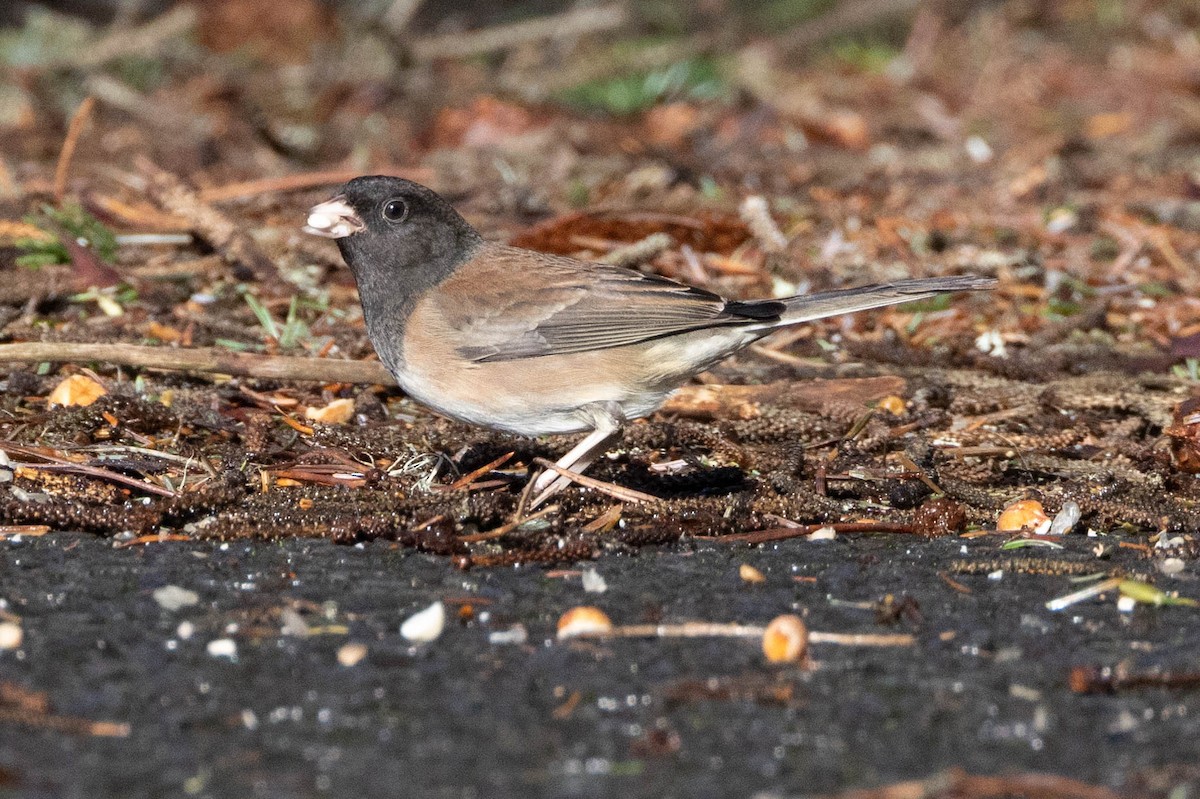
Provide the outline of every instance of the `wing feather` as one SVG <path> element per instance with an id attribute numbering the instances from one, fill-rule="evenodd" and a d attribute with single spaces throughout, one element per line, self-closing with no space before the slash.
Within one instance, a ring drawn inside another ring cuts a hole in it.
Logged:
<path id="1" fill-rule="evenodd" d="M 466 359 L 481 363 L 513 360 L 620 347 L 701 328 L 756 323 L 777 318 L 784 306 L 780 303 L 730 303 L 716 294 L 630 269 L 586 263 L 567 258 L 545 255 L 531 261 L 528 251 L 496 246 L 489 249 L 466 274 L 458 274 L 450 281 L 463 281 L 456 290 L 438 292 L 439 311 L 463 343 L 457 351 Z M 538 269 L 537 281 L 520 279 L 530 269 Z"/>

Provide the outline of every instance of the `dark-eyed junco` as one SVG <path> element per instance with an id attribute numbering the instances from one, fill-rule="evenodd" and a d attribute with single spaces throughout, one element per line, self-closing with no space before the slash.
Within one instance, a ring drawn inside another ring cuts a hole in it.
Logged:
<path id="1" fill-rule="evenodd" d="M 357 281 L 368 334 L 384 364 L 407 394 L 448 417 L 527 436 L 584 432 L 589 434 L 557 463 L 560 467 L 581 472 L 606 449 L 625 421 L 650 415 L 683 382 L 775 330 L 825 317 L 916 300 L 944 292 L 992 288 L 994 279 L 968 275 L 908 280 L 774 300 L 731 301 L 704 290 L 629 269 L 579 261 L 484 241 L 472 226 L 434 191 L 410 181 L 386 176 L 363 176 L 348 182 L 338 196 L 311 209 L 305 231 L 334 239 Z M 561 486 L 554 472 L 547 472 L 537 481 L 542 500 Z"/>

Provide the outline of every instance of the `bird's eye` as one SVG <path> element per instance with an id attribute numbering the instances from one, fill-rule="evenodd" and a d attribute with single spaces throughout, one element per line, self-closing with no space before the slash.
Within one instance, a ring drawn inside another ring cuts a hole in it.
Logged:
<path id="1" fill-rule="evenodd" d="M 400 199 L 391 199 L 384 204 L 382 208 L 382 216 L 386 220 L 393 223 L 402 221 L 408 214 L 408 206 L 406 202 Z"/>

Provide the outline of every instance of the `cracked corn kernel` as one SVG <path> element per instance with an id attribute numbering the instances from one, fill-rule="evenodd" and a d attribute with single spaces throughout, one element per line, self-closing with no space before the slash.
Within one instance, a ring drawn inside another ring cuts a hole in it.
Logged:
<path id="1" fill-rule="evenodd" d="M 770 622 L 764 632 L 762 640 L 763 653 L 770 663 L 794 663 L 803 659 L 806 654 L 808 642 L 808 632 L 806 626 L 801 618 L 792 614 L 786 614 L 777 617 Z"/>
<path id="2" fill-rule="evenodd" d="M 600 634 L 610 632 L 613 628 L 612 622 L 604 612 L 597 608 L 589 606 L 577 606 L 566 611 L 560 618 L 557 625 L 557 636 L 560 640 L 578 636 Z"/>
<path id="3" fill-rule="evenodd" d="M 1000 515 L 997 522 L 997 530 L 1001 532 L 1011 532 L 1030 531 L 1040 534 L 1045 532 L 1050 528 L 1051 520 L 1046 514 L 1041 503 L 1035 500 L 1022 500 L 1009 505 Z"/>

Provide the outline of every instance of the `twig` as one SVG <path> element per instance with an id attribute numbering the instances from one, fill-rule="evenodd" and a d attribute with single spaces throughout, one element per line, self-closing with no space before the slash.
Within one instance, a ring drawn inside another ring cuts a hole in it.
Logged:
<path id="1" fill-rule="evenodd" d="M 235 268 L 235 275 L 240 279 L 256 279 L 269 286 L 278 286 L 281 281 L 275 264 L 238 224 L 203 201 L 196 192 L 185 185 L 178 177 L 161 169 L 142 156 L 138 161 L 139 170 L 148 177 L 147 190 L 152 199 L 166 210 L 187 220 L 190 228 L 221 254 L 225 261 Z"/>
<path id="2" fill-rule="evenodd" d="M 748 532 L 715 536 L 695 536 L 707 540 L 756 544 L 809 536 L 821 529 L 831 528 L 838 533 L 896 533 L 911 534 L 915 533 L 915 525 L 879 522 L 848 522 L 846 523 L 812 524 L 793 527 L 780 527 Z"/>
<path id="3" fill-rule="evenodd" d="M 635 637 L 668 638 L 719 637 L 740 637 L 761 638 L 767 630 L 767 626 L 712 622 L 684 622 L 669 624 L 639 624 L 615 626 L 609 629 L 584 629 L 560 631 L 559 638 L 612 638 Z M 912 634 L 839 633 L 815 631 L 807 631 L 808 642 L 847 646 L 912 646 L 916 640 Z"/>
<path id="4" fill-rule="evenodd" d="M 48 533 L 51 529 L 48 525 L 28 524 L 19 524 L 15 525 L 0 525 L 0 541 L 12 536 L 39 537 Z"/>
<path id="5" fill-rule="evenodd" d="M 465 543 L 474 543 L 499 538 L 526 523 L 533 520 L 539 519 L 559 510 L 559 505 L 549 505 L 527 516 L 518 515 L 511 521 L 494 529 L 474 534 L 459 536 L 458 541 Z"/>
<path id="6" fill-rule="evenodd" d="M 81 103 L 71 118 L 61 151 L 56 166 L 54 181 L 54 196 L 56 204 L 60 204 L 65 196 L 68 173 L 79 139 L 94 110 L 96 99 L 89 95 Z"/>
<path id="7" fill-rule="evenodd" d="M 182 349 L 124 344 L 98 344 L 59 342 L 27 342 L 12 344 L 0 344 L 0 362 L 105 363 L 115 365 L 188 372 L 211 373 L 263 379 L 312 381 L 326 383 L 342 383 L 394 385 L 394 380 L 380 362 L 246 354 L 206 348 Z"/>
<path id="8" fill-rule="evenodd" d="M 13 468 L 17 470 L 24 469 L 32 471 L 59 471 L 97 478 L 127 486 L 134 489 L 161 496 L 171 498 L 176 497 L 176 492 L 153 484 L 144 482 L 113 471 L 83 464 L 77 464 L 69 463 L 49 463 L 45 464 L 13 463 Z"/>
<path id="9" fill-rule="evenodd" d="M 394 0 L 380 20 L 383 26 L 394 35 L 402 34 L 406 29 L 420 7 L 422 0 Z"/>
<path id="10" fill-rule="evenodd" d="M 660 501 L 658 497 L 640 492 L 610 483 L 604 482 L 564 468 L 544 458 L 535 458 L 534 463 L 551 470 L 577 484 L 596 490 L 620 500 L 632 502 L 656 502 Z"/>
<path id="11" fill-rule="evenodd" d="M 71 55 L 64 62 L 70 65 L 83 68 L 99 66 L 120 57 L 134 55 L 151 57 L 157 55 L 168 41 L 183 36 L 196 26 L 197 16 L 196 6 L 184 4 L 137 27 L 118 30 L 100 39 L 90 46 Z"/>
<path id="12" fill-rule="evenodd" d="M 504 464 L 516 454 L 514 450 L 502 455 L 490 462 L 462 476 L 451 484 L 449 488 L 453 490 L 461 489 L 469 486 L 482 476 Z"/>
<path id="13" fill-rule="evenodd" d="M 639 241 L 615 248 L 599 259 L 597 262 L 625 267 L 633 267 L 651 260 L 663 252 L 673 247 L 675 242 L 669 234 L 659 232 L 650 235 Z"/>
<path id="14" fill-rule="evenodd" d="M 771 215 L 767 202 L 762 196 L 752 195 L 745 198 L 739 208 L 739 215 L 749 228 L 755 239 L 766 252 L 776 253 L 785 250 L 789 241 L 781 231 Z"/>
<path id="15" fill-rule="evenodd" d="M 937 797 L 968 797 L 978 799 L 1018 796 L 1027 799 L 1118 799 L 1118 794 L 1109 788 L 1051 774 L 1026 772 L 987 776 L 972 775 L 958 768 L 952 768 L 921 780 L 909 780 L 869 789 L 852 789 L 833 794 L 822 795 L 817 799 L 933 799 Z"/>
<path id="16" fill-rule="evenodd" d="M 795 51 L 805 49 L 832 37 L 876 24 L 885 21 L 908 16 L 918 7 L 920 0 L 851 0 L 837 5 L 827 14 L 802 25 L 777 38 L 777 46 L 786 51 Z"/>
<path id="17" fill-rule="evenodd" d="M 0 706 L 0 723 L 15 723 L 70 734 L 81 734 L 99 737 L 128 737 L 131 732 L 131 725 L 124 722 L 94 721 L 84 718 L 37 713 L 31 713 Z"/>
<path id="18" fill-rule="evenodd" d="M 1124 690 L 1139 688 L 1190 689 L 1200 687 L 1200 672 L 1194 671 L 1177 672 L 1165 671 L 1132 671 L 1119 665 L 1115 668 L 1095 666 L 1075 666 L 1069 671 L 1068 683 L 1073 692 L 1083 694 L 1109 694 Z"/>
<path id="19" fill-rule="evenodd" d="M 197 192 L 198 200 L 207 203 L 219 203 L 242 199 L 270 193 L 299 191 L 326 186 L 337 186 L 363 174 L 363 170 L 337 170 L 303 173 L 245 181 L 201 190 Z M 410 169 L 383 168 L 371 170 L 371 174 L 380 174 L 427 182 L 433 174 L 430 170 L 418 167 Z"/>
<path id="20" fill-rule="evenodd" d="M 104 74 L 96 73 L 87 76 L 83 82 L 84 88 L 101 102 L 130 114 L 139 120 L 158 129 L 167 129 L 173 134 L 186 136 L 190 139 L 195 140 L 206 134 L 210 126 L 204 118 L 189 114 L 173 105 L 149 98 L 121 81 Z"/>
<path id="21" fill-rule="evenodd" d="M 455 33 L 421 38 L 413 43 L 412 52 L 416 61 L 429 61 L 441 58 L 466 58 L 512 47 L 541 39 L 558 38 L 571 38 L 617 28 L 625 24 L 628 15 L 624 3 L 613 3 L 608 5 L 591 8 L 581 8 L 554 15 L 463 33 Z"/>

